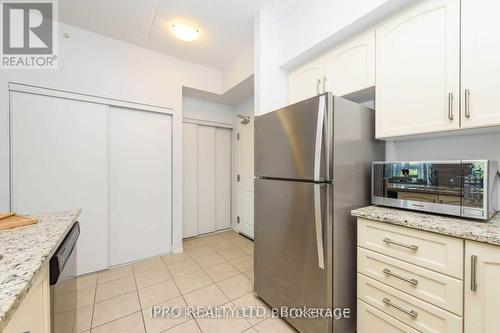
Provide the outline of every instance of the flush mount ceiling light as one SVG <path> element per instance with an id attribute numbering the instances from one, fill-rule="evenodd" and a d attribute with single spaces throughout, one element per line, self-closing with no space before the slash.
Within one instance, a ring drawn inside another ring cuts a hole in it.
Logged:
<path id="1" fill-rule="evenodd" d="M 198 37 L 199 33 L 198 29 L 186 24 L 178 23 L 174 23 L 176 24 L 172 24 L 171 29 L 178 39 L 189 42 L 194 40 Z"/>

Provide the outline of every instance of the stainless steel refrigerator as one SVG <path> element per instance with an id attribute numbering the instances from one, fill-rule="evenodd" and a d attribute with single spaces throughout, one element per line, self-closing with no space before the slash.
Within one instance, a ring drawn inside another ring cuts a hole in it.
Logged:
<path id="1" fill-rule="evenodd" d="M 356 224 L 349 210 L 370 204 L 370 167 L 372 161 L 384 159 L 384 143 L 374 139 L 374 111 L 350 101 L 326 93 L 255 118 L 255 293 L 272 307 L 306 308 L 351 308 L 351 319 L 287 318 L 288 322 L 302 333 L 317 332 L 355 332 L 356 284 Z"/>

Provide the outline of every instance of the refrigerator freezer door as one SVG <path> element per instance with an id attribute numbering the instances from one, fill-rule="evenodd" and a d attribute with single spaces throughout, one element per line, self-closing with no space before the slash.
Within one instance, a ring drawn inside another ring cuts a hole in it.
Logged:
<path id="1" fill-rule="evenodd" d="M 330 131 L 328 126 L 331 115 L 332 94 L 323 94 L 255 118 L 255 176 L 260 177 L 314 181 L 330 181 L 329 160 Z"/>
<path id="2" fill-rule="evenodd" d="M 255 293 L 272 307 L 305 308 L 328 308 L 332 307 L 331 237 L 332 217 L 331 198 L 333 185 L 265 179 L 256 179 L 255 184 L 255 210 L 256 214 L 255 239 Z M 331 332 L 332 321 L 328 319 L 318 319 L 288 318 L 287 320 L 301 332 L 322 333 Z M 318 215 L 320 218 L 319 231 L 316 223 Z M 319 249 L 322 255 L 317 255 Z"/>

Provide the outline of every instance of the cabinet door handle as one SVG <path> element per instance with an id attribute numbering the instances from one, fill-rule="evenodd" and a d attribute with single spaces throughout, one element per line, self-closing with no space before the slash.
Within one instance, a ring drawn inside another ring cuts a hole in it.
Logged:
<path id="1" fill-rule="evenodd" d="M 418 315 L 418 313 L 416 311 L 412 310 L 407 310 L 391 302 L 392 301 L 388 298 L 383 298 L 383 303 L 396 309 L 412 317 L 412 318 L 416 318 Z"/>
<path id="2" fill-rule="evenodd" d="M 384 238 L 383 240 L 385 243 L 394 245 L 402 247 L 416 251 L 418 248 L 418 246 L 416 245 L 409 245 L 405 244 L 395 241 L 394 241 L 389 238 Z"/>
<path id="3" fill-rule="evenodd" d="M 383 271 L 383 273 L 389 276 L 391 276 L 406 282 L 411 284 L 415 286 L 416 285 L 418 284 L 418 280 L 411 278 L 407 278 L 400 275 L 394 273 L 390 270 L 386 268 Z"/>
<path id="4" fill-rule="evenodd" d="M 321 79 L 317 79 L 317 88 L 316 86 L 317 90 L 317 95 L 321 94 L 320 93 L 320 89 Z"/>
<path id="5" fill-rule="evenodd" d="M 323 93 L 326 93 L 326 83 L 327 79 L 324 75 L 323 80 Z"/>
<path id="6" fill-rule="evenodd" d="M 477 261 L 478 257 L 476 255 L 472 255 L 471 258 L 471 287 L 470 285 L 471 291 L 477 292 L 477 272 L 476 274 L 477 268 Z"/>
<path id="7" fill-rule="evenodd" d="M 448 95 L 448 118 L 449 120 L 453 120 L 453 94 L 451 91 Z"/>
<path id="8" fill-rule="evenodd" d="M 465 89 L 465 95 L 464 93 L 465 103 L 465 117 L 470 118 L 470 89 Z"/>

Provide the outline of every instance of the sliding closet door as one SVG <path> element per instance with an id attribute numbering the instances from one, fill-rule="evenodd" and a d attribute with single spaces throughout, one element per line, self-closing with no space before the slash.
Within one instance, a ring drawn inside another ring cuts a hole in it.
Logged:
<path id="1" fill-rule="evenodd" d="M 115 107 L 111 107 L 109 123 L 110 157 L 110 265 L 116 265 L 166 253 L 171 250 L 172 196 L 172 119 L 171 115 Z"/>
<path id="2" fill-rule="evenodd" d="M 216 164 L 216 177 L 215 175 L 216 185 L 215 187 L 216 191 L 215 195 L 216 201 L 216 229 L 218 230 L 230 228 L 231 204 L 231 132 L 229 129 L 221 128 L 217 128 L 215 133 L 216 137 L 216 156 L 215 160 Z"/>
<path id="3" fill-rule="evenodd" d="M 198 162 L 198 126 L 195 124 L 183 123 L 183 238 L 192 237 L 198 235 Z"/>
<path id="4" fill-rule="evenodd" d="M 79 218 L 81 229 L 81 233 L 78 243 L 78 273 L 82 274 L 107 268 L 108 262 L 107 254 L 108 250 L 107 199 L 108 190 L 106 121 L 108 107 L 104 105 L 24 93 L 11 92 L 12 145 L 12 210 L 24 214 L 80 208 L 82 212 Z"/>
<path id="5" fill-rule="evenodd" d="M 191 237 L 228 228 L 230 227 L 231 202 L 231 129 L 188 123 L 184 123 L 183 163 L 183 238 Z"/>
<path id="6" fill-rule="evenodd" d="M 198 217 L 198 230 L 199 234 L 216 231 L 215 192 L 216 183 L 215 178 L 216 174 L 215 155 L 216 150 L 215 141 L 215 127 L 203 126 L 198 126 Z"/>

